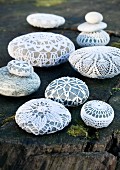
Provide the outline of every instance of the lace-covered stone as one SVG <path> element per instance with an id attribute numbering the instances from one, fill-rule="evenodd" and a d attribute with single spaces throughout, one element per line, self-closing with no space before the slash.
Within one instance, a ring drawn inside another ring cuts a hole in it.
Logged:
<path id="1" fill-rule="evenodd" d="M 86 22 L 82 24 L 81 23 L 78 27 L 78 30 L 84 32 L 94 32 L 102 30 L 106 28 L 107 26 L 107 24 L 103 22 L 102 22 L 95 24 L 91 24 Z"/>
<path id="2" fill-rule="evenodd" d="M 7 67 L 9 71 L 11 74 L 15 74 L 15 75 L 24 77 L 25 76 L 31 76 L 29 75 L 33 73 L 33 67 L 31 65 L 24 61 L 14 60 L 10 61 L 7 65 Z"/>
<path id="3" fill-rule="evenodd" d="M 26 61 L 32 65 L 35 66 L 43 67 L 47 67 L 62 64 L 60 63 L 66 62 L 71 52 L 72 53 L 75 49 L 75 47 L 71 40 L 64 36 L 59 34 L 50 33 L 42 32 L 38 32 L 36 33 L 32 33 L 21 36 L 14 39 L 9 43 L 8 47 L 8 51 L 11 57 L 12 57 L 18 60 L 22 60 Z"/>
<path id="4" fill-rule="evenodd" d="M 0 94 L 6 96 L 18 97 L 23 96 L 29 95 L 38 90 L 39 87 L 41 82 L 39 76 L 34 72 L 28 76 L 27 77 L 23 76 L 18 76 L 14 74 L 12 74 L 9 72 L 7 67 L 4 67 L 0 68 Z"/>
<path id="5" fill-rule="evenodd" d="M 81 47 L 94 46 L 103 46 L 108 44 L 110 40 L 109 34 L 102 30 L 100 31 L 87 33 L 85 32 L 81 32 L 78 36 L 76 40 L 79 46 L 80 45 Z"/>
<path id="6" fill-rule="evenodd" d="M 61 77 L 61 78 L 54 80 L 49 84 L 45 91 L 45 97 L 48 98 L 49 98 L 60 103 L 61 103 L 66 106 L 77 106 L 85 102 L 89 96 L 89 91 L 87 86 L 83 81 L 78 79 L 79 78 L 69 77 Z"/>
<path id="7" fill-rule="evenodd" d="M 64 24 L 65 23 L 65 19 L 63 17 L 56 15 L 52 14 L 38 13 L 34 13 L 36 14 L 32 14 L 27 17 L 27 22 L 31 25 L 35 27 L 48 28 L 50 28 L 59 27 L 59 26 Z"/>
<path id="8" fill-rule="evenodd" d="M 102 14 L 101 14 L 97 12 L 90 12 L 85 15 L 85 19 L 88 23 L 92 24 L 96 24 L 101 22 L 103 19 L 103 18 Z"/>
<path id="9" fill-rule="evenodd" d="M 15 116 L 15 120 L 16 122 L 21 128 L 29 133 L 32 133 L 36 135 L 40 135 L 53 133 L 57 131 L 61 130 L 66 126 L 68 125 L 71 120 L 71 115 L 69 111 L 63 105 L 49 99 L 46 99 L 43 98 L 39 99 L 33 99 L 27 102 L 18 108 L 18 109 Z"/>
<path id="10" fill-rule="evenodd" d="M 83 121 L 84 121 L 86 125 L 91 126 L 95 128 L 101 128 L 106 127 L 113 121 L 114 117 L 114 111 L 112 107 L 108 104 L 102 101 L 97 100 L 93 100 L 91 101 L 90 101 L 84 104 L 81 110 L 81 117 Z"/>
<path id="11" fill-rule="evenodd" d="M 111 78 L 119 74 L 120 72 L 120 49 L 114 47 L 104 46 L 96 46 L 94 47 L 85 47 L 81 49 L 79 49 L 72 53 L 69 58 L 69 62 L 70 62 L 74 69 L 84 76 L 92 78 L 104 79 L 105 78 Z"/>

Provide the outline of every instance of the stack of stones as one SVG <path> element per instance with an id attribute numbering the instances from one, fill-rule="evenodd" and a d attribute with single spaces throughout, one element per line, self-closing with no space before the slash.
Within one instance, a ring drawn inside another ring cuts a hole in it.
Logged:
<path id="1" fill-rule="evenodd" d="M 107 24 L 103 22 L 102 23 L 103 18 L 102 14 L 101 14 L 97 12 L 90 12 L 86 14 L 85 17 L 86 22 L 82 24 L 81 23 L 78 27 L 78 30 L 82 32 L 78 35 L 78 36 L 76 40 L 79 46 L 80 45 L 81 47 L 94 46 L 103 46 L 108 44 L 110 40 L 109 34 L 104 31 L 103 28 L 104 30 L 107 26 Z"/>

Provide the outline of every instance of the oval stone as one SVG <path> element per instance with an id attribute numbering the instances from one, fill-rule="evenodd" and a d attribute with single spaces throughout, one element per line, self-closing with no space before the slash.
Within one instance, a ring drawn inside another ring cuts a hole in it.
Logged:
<path id="1" fill-rule="evenodd" d="M 85 19 L 88 23 L 92 24 L 96 24 L 101 22 L 103 19 L 103 18 L 102 14 L 101 14 L 97 12 L 90 12 L 85 15 Z"/>
<path id="2" fill-rule="evenodd" d="M 84 32 L 82 32 L 78 35 L 76 40 L 79 46 L 80 45 L 81 47 L 94 46 L 103 46 L 108 44 L 110 40 L 109 34 L 102 30 L 101 31 L 93 32 L 88 32 L 90 33 Z"/>
<path id="3" fill-rule="evenodd" d="M 25 103 L 21 106 L 20 106 L 16 112 L 15 119 L 15 120 L 19 127 L 21 127 L 21 128 L 29 133 L 33 133 L 35 135 L 40 135 L 53 133 L 58 131 L 61 130 L 68 125 L 71 120 L 71 115 L 67 108 L 66 108 L 61 104 L 56 102 L 49 99 L 42 98 L 40 99 L 33 99 Z"/>
<path id="4" fill-rule="evenodd" d="M 25 77 L 30 76 L 33 72 L 33 67 L 28 63 L 24 61 L 16 60 L 12 60 L 7 64 L 7 68 L 10 73 L 18 76 Z"/>
<path id="5" fill-rule="evenodd" d="M 58 65 L 67 61 L 70 54 L 74 51 L 75 51 L 75 47 L 71 40 L 68 38 L 64 36 L 59 34 L 42 32 L 38 32 L 36 33 L 32 33 L 24 35 L 21 36 L 14 39 L 9 43 L 8 48 L 9 55 L 14 58 L 18 60 L 21 60 L 26 61 L 32 65 L 32 66 L 47 67 Z"/>
<path id="6" fill-rule="evenodd" d="M 41 83 L 39 76 L 34 72 L 29 76 L 25 77 L 18 76 L 14 74 L 12 74 L 9 72 L 7 67 L 3 67 L 1 68 L 0 69 L 0 94 L 6 96 L 18 97 L 23 96 L 29 95 L 38 90 L 39 87 Z"/>
<path id="7" fill-rule="evenodd" d="M 51 82 L 47 87 L 45 91 L 45 97 L 51 99 L 60 103 L 66 106 L 76 106 L 80 105 L 86 101 L 89 96 L 89 91 L 87 86 L 83 81 L 78 79 L 79 78 L 71 77 L 62 77 L 57 79 L 56 79 Z"/>
<path id="8" fill-rule="evenodd" d="M 91 24 L 86 22 L 84 23 L 79 25 L 77 29 L 80 31 L 85 32 L 93 32 L 102 30 L 106 28 L 107 26 L 107 24 L 103 22 L 102 22 L 95 24 Z"/>
<path id="9" fill-rule="evenodd" d="M 96 78 L 100 79 L 111 78 L 119 74 L 120 72 L 120 49 L 116 48 L 117 47 L 103 46 L 95 46 L 93 47 L 85 47 L 77 50 L 71 54 L 69 58 L 69 62 L 70 62 L 74 69 L 84 76 L 92 78 Z"/>
<path id="10" fill-rule="evenodd" d="M 52 14 L 40 13 L 34 13 L 36 14 L 32 14 L 26 17 L 28 18 L 26 19 L 29 24 L 35 27 L 46 28 L 50 28 L 59 27 L 59 26 L 64 24 L 65 23 L 65 19 L 63 17 L 56 15 Z"/>
<path id="11" fill-rule="evenodd" d="M 80 114 L 82 119 L 86 125 L 96 128 L 101 128 L 109 126 L 109 124 L 113 121 L 114 117 L 114 111 L 112 107 L 108 104 L 102 101 L 96 100 L 93 100 L 89 101 L 82 106 L 81 112 Z"/>

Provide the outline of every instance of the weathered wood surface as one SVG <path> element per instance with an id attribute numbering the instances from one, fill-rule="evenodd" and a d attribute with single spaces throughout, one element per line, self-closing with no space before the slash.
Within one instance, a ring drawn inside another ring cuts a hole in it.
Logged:
<path id="1" fill-rule="evenodd" d="M 12 169 L 17 170 L 30 169 L 39 169 L 44 170 L 48 169 L 55 170 L 65 169 L 74 170 L 82 169 L 89 170 L 98 170 L 96 169 L 105 170 L 114 170 L 116 166 L 116 161 L 120 154 L 120 87 L 120 76 L 117 76 L 111 79 L 102 80 L 90 79 L 82 76 L 71 68 L 69 62 L 52 68 L 35 68 L 35 72 L 40 76 L 42 83 L 40 89 L 35 93 L 27 97 L 15 98 L 0 96 L 0 169 L 3 170 Z M 60 132 L 54 134 L 42 136 L 34 136 L 23 131 L 15 124 L 14 115 L 18 107 L 25 102 L 31 99 L 36 98 L 44 97 L 44 91 L 46 87 L 52 80 L 63 76 L 73 76 L 85 81 L 89 88 L 90 92 L 89 100 L 94 99 L 102 100 L 108 102 L 115 109 L 115 118 L 112 124 L 107 128 L 96 131 L 96 130 L 88 127 L 86 131 L 88 136 L 81 134 L 77 137 L 71 136 L 67 133 L 71 126 L 79 124 L 84 128 L 87 128 L 80 119 L 79 113 L 82 106 L 75 108 L 69 108 L 72 115 L 72 121 L 70 125 Z M 75 43 L 76 49 L 79 48 L 75 40 L 79 32 L 76 30 L 77 24 L 84 22 L 84 15 L 88 12 L 93 10 L 101 12 L 104 17 L 104 21 L 108 23 L 108 30 L 112 31 L 110 45 L 114 42 L 119 42 L 119 35 L 115 32 L 119 33 L 120 28 L 119 21 L 119 0 L 111 0 L 107 1 L 99 0 L 93 0 L 91 1 L 87 0 L 83 1 L 79 0 L 69 0 L 64 3 L 54 6 L 49 7 L 39 6 L 38 1 L 26 0 L 27 1 L 19 0 L 8 1 L 6 0 L 0 0 L 0 59 L 1 57 L 0 67 L 5 66 L 11 59 L 7 51 L 7 46 L 10 40 L 21 35 L 32 32 L 43 31 L 53 32 L 62 34 L 70 38 Z M 56 29 L 46 29 L 48 30 L 34 28 L 26 23 L 26 16 L 35 12 L 53 13 L 64 16 L 66 19 L 66 24 Z M 117 169 L 120 169 L 119 165 L 120 163 L 118 163 Z"/>

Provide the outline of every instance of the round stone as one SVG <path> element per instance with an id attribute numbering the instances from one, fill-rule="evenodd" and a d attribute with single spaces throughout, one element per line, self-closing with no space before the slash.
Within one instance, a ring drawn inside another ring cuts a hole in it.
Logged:
<path id="1" fill-rule="evenodd" d="M 74 51 L 75 51 L 75 47 L 71 40 L 64 36 L 60 34 L 51 33 L 45 32 L 37 32 L 35 33 L 30 33 L 16 38 L 11 41 L 8 46 L 8 51 L 11 57 L 12 57 L 18 60 L 22 60 L 27 62 L 31 64 L 32 66 L 47 67 L 58 65 L 67 61 L 70 54 Z"/>
<path id="2" fill-rule="evenodd" d="M 79 78 L 69 77 L 62 77 L 57 79 L 56 79 L 51 82 L 47 87 L 45 91 L 45 97 L 51 99 L 60 103 L 66 106 L 76 106 L 80 105 L 86 101 L 89 96 L 89 91 L 87 86 L 83 81 L 78 79 Z"/>
<path id="3" fill-rule="evenodd" d="M 71 120 L 71 115 L 69 111 L 61 104 L 56 102 L 49 99 L 42 98 L 40 99 L 33 99 L 27 102 L 18 108 L 18 109 L 15 116 L 15 120 L 19 127 L 21 127 L 21 128 L 29 133 L 33 133 L 35 135 L 40 135 L 53 133 L 58 131 L 61 130 L 68 125 Z"/>
<path id="4" fill-rule="evenodd" d="M 94 46 L 103 46 L 108 44 L 110 40 L 109 34 L 102 30 L 101 31 L 93 32 L 88 32 L 90 33 L 85 32 L 81 32 L 78 36 L 76 40 L 79 46 L 80 45 L 81 47 Z"/>
<path id="5" fill-rule="evenodd" d="M 95 24 L 91 24 L 86 22 L 82 24 L 81 23 L 78 27 L 78 30 L 84 32 L 93 32 L 102 30 L 106 28 L 107 26 L 107 24 L 103 22 L 102 22 Z"/>
<path id="6" fill-rule="evenodd" d="M 90 12 L 85 15 L 85 19 L 88 23 L 92 24 L 96 24 L 101 22 L 103 19 L 103 18 L 102 14 L 101 14 L 97 12 Z"/>
<path id="7" fill-rule="evenodd" d="M 65 19 L 63 17 L 56 15 L 52 14 L 38 13 L 34 13 L 36 14 L 32 14 L 26 17 L 28 18 L 26 19 L 29 24 L 35 27 L 46 28 L 51 28 L 58 27 L 64 24 L 65 23 Z"/>
<path id="8" fill-rule="evenodd" d="M 6 96 L 18 97 L 23 96 L 29 95 L 38 90 L 39 87 L 41 82 L 39 76 L 34 72 L 29 76 L 25 77 L 22 77 L 12 74 L 9 72 L 7 67 L 4 67 L 0 68 L 0 94 Z"/>
<path id="9" fill-rule="evenodd" d="M 69 58 L 69 62 L 70 62 L 74 69 L 84 76 L 92 78 L 96 78 L 100 79 L 111 78 L 119 74 L 120 72 L 120 49 L 116 48 L 117 47 L 103 46 L 95 46 L 93 47 L 85 47 L 77 50 L 71 54 Z"/>
<path id="10" fill-rule="evenodd" d="M 86 125 L 96 128 L 101 128 L 106 127 L 113 121 L 114 117 L 114 111 L 112 107 L 108 104 L 102 101 L 96 100 L 91 100 L 93 101 L 89 101 L 82 106 L 81 112 L 80 114 L 82 119 Z"/>
<path id="11" fill-rule="evenodd" d="M 8 71 L 12 74 L 23 77 L 30 76 L 33 72 L 33 67 L 31 65 L 24 61 L 15 60 L 11 60 L 7 65 Z"/>

